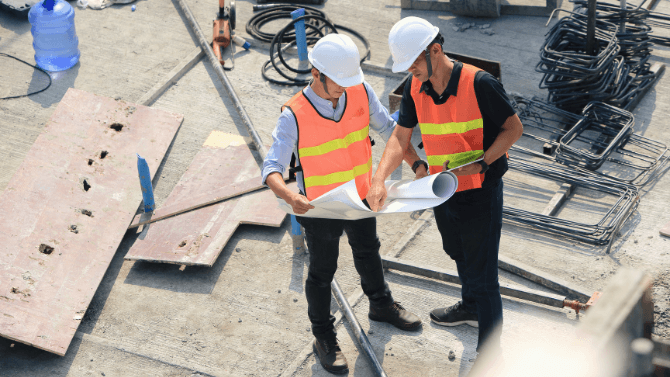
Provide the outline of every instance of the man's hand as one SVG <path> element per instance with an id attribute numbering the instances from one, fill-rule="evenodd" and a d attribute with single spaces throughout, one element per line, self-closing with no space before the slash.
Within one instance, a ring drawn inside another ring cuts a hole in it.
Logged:
<path id="1" fill-rule="evenodd" d="M 455 169 L 451 171 L 454 175 L 459 176 L 478 174 L 482 171 L 482 166 L 478 163 L 473 163 L 468 165 Z M 443 165 L 443 171 L 449 170 L 448 166 L 449 160 L 447 160 Z"/>
<path id="2" fill-rule="evenodd" d="M 291 199 L 289 203 L 291 206 L 295 214 L 302 214 L 306 213 L 310 209 L 316 208 L 310 204 L 308 199 L 304 196 L 296 193 L 292 193 Z"/>
<path id="3" fill-rule="evenodd" d="M 415 180 L 417 180 L 425 177 L 429 175 L 424 165 L 422 164 L 418 166 L 415 173 Z"/>
<path id="4" fill-rule="evenodd" d="M 384 182 L 373 178 L 371 182 L 371 185 L 367 195 L 366 194 L 366 199 L 372 211 L 376 212 L 383 207 L 387 194 L 386 188 Z"/>

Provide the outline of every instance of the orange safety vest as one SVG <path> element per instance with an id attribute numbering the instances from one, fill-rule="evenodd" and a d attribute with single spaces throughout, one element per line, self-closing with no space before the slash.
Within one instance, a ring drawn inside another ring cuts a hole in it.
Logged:
<path id="1" fill-rule="evenodd" d="M 425 93 L 419 93 L 422 82 L 416 79 L 412 81 L 411 94 L 415 104 L 419 124 L 422 135 L 422 139 L 428 162 L 430 174 L 442 172 L 444 161 L 449 160 L 449 168 L 456 167 L 475 160 L 484 154 L 483 145 L 483 120 L 475 94 L 474 85 L 475 76 L 479 69 L 471 65 L 463 64 L 461 72 L 456 96 L 450 96 L 444 104 L 435 105 L 432 98 Z M 458 192 L 472 189 L 481 188 L 485 174 L 473 174 L 458 177 Z"/>
<path id="2" fill-rule="evenodd" d="M 369 190 L 372 175 L 371 144 L 369 136 L 369 100 L 364 84 L 346 88 L 346 101 L 344 113 L 339 122 L 322 117 L 303 93 L 302 90 L 292 97 L 281 109 L 289 108 L 296 119 L 298 131 L 298 160 L 302 169 L 305 193 L 309 200 L 315 199 L 327 192 L 355 178 L 357 190 L 361 199 L 365 198 Z"/>

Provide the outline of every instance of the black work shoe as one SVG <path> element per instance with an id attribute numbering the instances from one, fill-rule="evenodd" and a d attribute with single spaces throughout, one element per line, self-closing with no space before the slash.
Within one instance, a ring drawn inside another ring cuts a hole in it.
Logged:
<path id="1" fill-rule="evenodd" d="M 430 312 L 430 317 L 432 322 L 438 325 L 447 326 L 455 326 L 463 324 L 467 324 L 473 327 L 478 327 L 478 317 L 476 313 L 468 313 L 463 306 L 461 300 L 456 304 L 446 308 L 438 308 Z"/>
<path id="2" fill-rule="evenodd" d="M 421 326 L 421 319 L 414 314 L 404 309 L 404 307 L 398 302 L 392 302 L 394 303 L 386 307 L 375 307 L 371 305 L 368 316 L 370 320 L 389 323 L 402 330 L 411 331 L 418 330 Z"/>
<path id="3" fill-rule="evenodd" d="M 327 371 L 334 374 L 345 374 L 349 372 L 347 361 L 340 348 L 336 338 L 322 340 L 316 339 L 313 344 L 313 349 L 319 360 L 323 368 Z"/>

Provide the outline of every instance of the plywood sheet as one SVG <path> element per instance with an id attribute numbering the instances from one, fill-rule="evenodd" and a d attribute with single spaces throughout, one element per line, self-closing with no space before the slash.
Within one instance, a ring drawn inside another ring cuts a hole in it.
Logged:
<path id="1" fill-rule="evenodd" d="M 190 265 L 199 265 L 212 266 L 239 224 L 252 224 L 279 227 L 287 214 L 278 207 L 278 203 L 273 193 L 269 190 L 263 190 L 202 208 L 151 224 L 145 234 L 137 239 L 125 258 L 129 260 L 142 260 Z M 227 186 L 232 187 L 235 182 L 246 182 L 256 180 L 260 184 L 261 180 L 259 167 L 244 140 L 236 136 L 214 131 L 206 141 L 186 172 L 179 181 L 166 201 L 164 207 L 188 207 L 194 204 L 192 198 L 201 198 L 203 193 Z"/>
<path id="2" fill-rule="evenodd" d="M 659 230 L 660 234 L 667 237 L 670 237 L 670 222 L 668 222 Z"/>
<path id="3" fill-rule="evenodd" d="M 0 332 L 1 336 L 63 356 L 142 198 L 136 164 L 136 152 L 144 157 L 152 171 L 156 170 L 183 119 L 180 115 L 95 95 L 77 89 L 69 89 L 54 112 L 0 198 Z"/>

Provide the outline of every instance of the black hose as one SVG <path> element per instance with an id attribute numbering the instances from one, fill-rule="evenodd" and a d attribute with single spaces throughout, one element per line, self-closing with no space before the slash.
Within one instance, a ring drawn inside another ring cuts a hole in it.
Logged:
<path id="1" fill-rule="evenodd" d="M 0 100 L 12 99 L 17 98 L 25 97 L 39 93 L 43 92 L 50 87 L 52 83 L 52 79 L 49 73 L 45 70 L 35 65 L 33 65 L 16 57 L 4 53 L 0 53 L 0 55 L 8 57 L 17 60 L 42 72 L 49 78 L 49 82 L 47 86 L 40 90 L 34 92 L 16 96 L 4 97 L 0 98 Z"/>
<path id="2" fill-rule="evenodd" d="M 270 42 L 270 60 L 263 64 L 261 71 L 263 78 L 270 82 L 278 85 L 293 86 L 304 86 L 308 84 L 309 80 L 291 77 L 284 73 L 275 60 L 277 58 L 287 70 L 299 74 L 309 74 L 312 69 L 299 69 L 289 66 L 283 56 L 282 51 L 296 44 L 295 37 L 294 24 L 300 21 L 304 21 L 306 32 L 306 40 L 308 45 L 313 45 L 322 37 L 330 33 L 336 33 L 341 30 L 353 35 L 361 41 L 365 47 L 365 51 L 361 58 L 361 63 L 370 56 L 370 46 L 368 40 L 361 34 L 347 27 L 332 23 L 324 12 L 312 7 L 291 5 L 278 5 L 269 7 L 254 6 L 254 10 L 263 9 L 262 11 L 251 18 L 246 25 L 246 31 L 255 38 L 263 41 Z M 265 33 L 261 31 L 262 26 L 271 21 L 284 18 L 292 20 L 276 34 Z M 271 78 L 267 74 L 270 65 L 287 81 L 282 81 Z M 305 9 L 305 15 L 293 20 L 291 16 L 291 12 L 301 8 Z M 288 44 L 282 47 L 284 43 Z"/>

